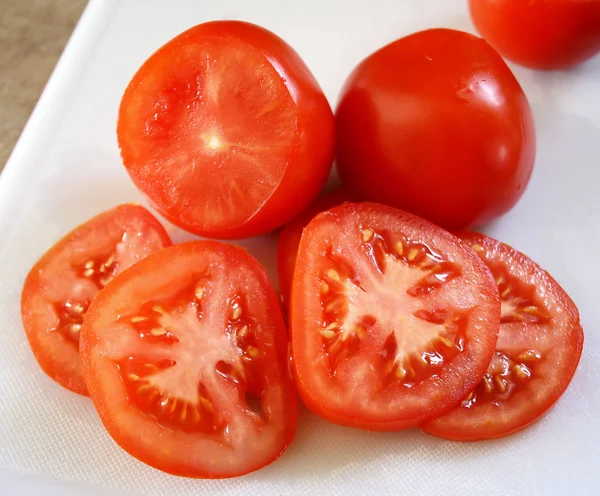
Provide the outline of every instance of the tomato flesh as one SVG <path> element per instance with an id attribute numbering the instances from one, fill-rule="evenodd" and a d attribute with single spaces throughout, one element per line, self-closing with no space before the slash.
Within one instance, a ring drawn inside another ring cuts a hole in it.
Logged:
<path id="1" fill-rule="evenodd" d="M 314 217 L 321 212 L 351 200 L 351 195 L 347 192 L 343 190 L 336 190 L 325 193 L 321 195 L 299 215 L 282 228 L 279 235 L 277 251 L 277 258 L 278 276 L 282 299 L 285 304 L 289 304 L 291 288 L 295 263 L 299 245 L 303 230 Z"/>
<path id="2" fill-rule="evenodd" d="M 456 409 L 426 424 L 423 428 L 426 432 L 441 437 L 458 440 L 477 440 L 501 437 L 515 432 L 529 425 L 541 416 L 563 393 L 573 377 L 582 352 L 583 334 L 576 306 L 551 276 L 528 258 L 506 245 L 481 234 L 464 232 L 458 235 L 475 250 L 490 269 L 495 278 L 501 298 L 501 327 L 494 357 L 478 386 L 466 396 Z"/>
<path id="3" fill-rule="evenodd" d="M 303 63 L 291 48 L 273 34 L 257 26 L 235 21 L 205 23 L 186 31 L 165 45 L 150 57 L 134 77 L 123 97 L 119 114 L 118 133 L 123 161 L 135 184 L 169 220 L 189 231 L 206 236 L 226 238 L 246 237 L 267 232 L 288 220 L 312 199 L 326 179 L 333 155 L 333 117 L 324 95 Z M 306 128 L 308 119 L 312 120 L 310 129 Z"/>
<path id="4" fill-rule="evenodd" d="M 32 268 L 25 281 L 22 294 L 21 311 L 24 327 L 34 355 L 42 369 L 52 378 L 68 389 L 87 396 L 87 389 L 80 369 L 79 350 L 80 331 L 89 305 L 98 292 L 108 284 L 116 275 L 146 256 L 171 244 L 169 237 L 160 223 L 143 207 L 133 204 L 125 204 L 113 208 L 89 220 L 64 237 L 45 254 Z"/>
<path id="5" fill-rule="evenodd" d="M 296 420 L 296 400 L 287 362 L 287 339 L 276 297 L 261 266 L 241 248 L 209 241 L 198 241 L 175 246 L 149 257 L 115 279 L 91 305 L 82 330 L 81 353 L 85 377 L 94 403 L 108 432 L 129 453 L 151 466 L 176 475 L 206 478 L 234 477 L 255 470 L 271 462 L 285 450 L 294 436 Z"/>
<path id="6" fill-rule="evenodd" d="M 365 203 L 343 205 L 316 216 L 305 230 L 300 244 L 292 291 L 291 327 L 294 365 L 299 393 L 309 408 L 333 422 L 373 430 L 394 430 L 412 427 L 453 407 L 478 383 L 492 357 L 499 327 L 500 309 L 498 295 L 489 272 L 472 251 L 449 233 L 417 217 L 385 206 Z"/>

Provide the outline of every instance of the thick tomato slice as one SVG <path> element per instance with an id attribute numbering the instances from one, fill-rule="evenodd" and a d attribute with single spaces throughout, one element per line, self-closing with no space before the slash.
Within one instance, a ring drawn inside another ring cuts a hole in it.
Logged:
<path id="1" fill-rule="evenodd" d="M 172 474 L 192 477 L 217 478 L 238 476 L 263 467 L 278 457 L 294 438 L 297 413 L 296 398 L 288 366 L 288 345 L 278 301 L 262 267 L 241 248 L 212 241 L 197 241 L 174 246 L 149 257 L 115 279 L 93 302 L 87 314 L 82 332 L 81 351 L 84 373 L 92 399 L 108 432 L 126 451 L 147 464 Z"/>
<path id="2" fill-rule="evenodd" d="M 123 161 L 133 181 L 163 215 L 182 228 L 204 236 L 223 238 L 240 238 L 265 233 L 287 222 L 309 204 L 324 184 L 332 164 L 334 149 L 334 123 L 332 111 L 318 83 L 295 51 L 276 35 L 258 26 L 238 21 L 215 21 L 193 27 L 170 41 L 151 56 L 134 76 L 122 99 L 119 114 L 118 135 Z"/>
<path id="3" fill-rule="evenodd" d="M 300 244 L 292 291 L 291 326 L 293 357 L 298 391 L 308 407 L 318 414 L 336 423 L 373 430 L 396 430 L 415 426 L 454 407 L 481 379 L 494 353 L 500 318 L 499 296 L 490 272 L 470 248 L 448 232 L 415 216 L 381 205 L 364 203 L 343 205 L 316 216 L 304 231 Z"/>
<path id="4" fill-rule="evenodd" d="M 558 400 L 572 379 L 582 353 L 583 333 L 577 309 L 570 298 L 553 278 L 530 259 L 507 245 L 478 233 L 465 232 L 458 235 L 478 253 L 495 277 L 501 297 L 501 325 L 495 355 L 485 375 L 475 389 L 466 396 L 457 408 L 425 425 L 423 429 L 430 434 L 452 440 L 472 441 L 500 437 L 516 432 L 535 421 Z"/>
<path id="5" fill-rule="evenodd" d="M 339 205 L 352 199 L 350 194 L 344 190 L 337 190 L 328 192 L 322 194 L 299 215 L 283 227 L 280 231 L 277 250 L 277 257 L 278 276 L 282 298 L 285 304 L 289 303 L 293 273 L 299 245 L 303 230 L 314 217 L 319 213 Z"/>
<path id="6" fill-rule="evenodd" d="M 160 223 L 144 207 L 134 204 L 125 204 L 113 208 L 91 219 L 68 234 L 55 245 L 33 266 L 24 283 L 21 304 L 22 321 L 33 353 L 44 372 L 64 387 L 82 395 L 88 395 L 80 367 L 79 350 L 79 340 L 84 316 L 90 303 L 97 293 L 117 274 L 154 252 L 172 244 L 169 237 Z"/>

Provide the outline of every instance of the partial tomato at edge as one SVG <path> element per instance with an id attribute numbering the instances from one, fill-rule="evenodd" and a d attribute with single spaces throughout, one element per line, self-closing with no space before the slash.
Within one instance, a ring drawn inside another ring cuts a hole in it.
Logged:
<path id="1" fill-rule="evenodd" d="M 21 300 L 21 314 L 25 331 L 36 360 L 47 375 L 66 388 L 79 394 L 87 395 L 87 389 L 80 369 L 79 338 L 84 316 L 95 295 L 119 273 L 151 253 L 171 245 L 171 240 L 158 220 L 142 206 L 134 204 L 123 204 L 102 213 L 79 226 L 60 240 L 42 256 L 29 272 L 24 284 Z"/>
<path id="2" fill-rule="evenodd" d="M 556 402 L 572 380 L 581 356 L 584 336 L 576 306 L 560 286 L 549 274 L 530 259 L 507 245 L 479 233 L 463 232 L 458 235 L 476 251 L 494 275 L 501 298 L 502 310 L 500 332 L 494 357 L 484 377 L 475 389 L 466 396 L 457 408 L 423 426 L 423 431 L 450 440 L 471 441 L 502 437 L 523 429 L 534 422 Z"/>
<path id="3" fill-rule="evenodd" d="M 289 304 L 292 280 L 295 263 L 299 245 L 303 230 L 314 217 L 319 213 L 346 202 L 351 201 L 352 197 L 349 193 L 340 189 L 323 193 L 302 212 L 283 227 L 279 234 L 277 252 L 277 258 L 278 278 L 283 302 L 287 305 Z"/>
<path id="4" fill-rule="evenodd" d="M 519 64 L 537 69 L 563 69 L 577 65 L 596 55 L 600 50 L 600 1 L 594 0 L 469 0 L 470 15 L 475 26 L 480 33 L 500 54 Z"/>
<path id="5" fill-rule="evenodd" d="M 531 176 L 535 157 L 535 134 L 533 118 L 526 96 L 505 62 L 485 41 L 468 33 L 447 29 L 433 29 L 413 34 L 385 46 L 362 61 L 346 81 L 336 112 L 336 163 L 342 184 L 360 199 L 382 203 L 411 212 L 448 229 L 460 229 L 485 223 L 511 209 L 523 194 Z"/>
<path id="6" fill-rule="evenodd" d="M 242 238 L 266 233 L 282 225 L 296 215 L 314 199 L 325 182 L 332 164 L 334 149 L 334 124 L 332 111 L 319 85 L 297 53 L 278 36 L 256 25 L 237 21 L 213 21 L 195 26 L 170 41 L 153 54 L 135 74 L 121 101 L 117 131 L 123 162 L 135 184 L 164 216 L 180 227 L 203 236 L 221 238 Z"/>
<path id="7" fill-rule="evenodd" d="M 493 355 L 499 326 L 500 310 L 498 293 L 490 272 L 470 248 L 448 232 L 418 217 L 383 205 L 363 203 L 342 205 L 316 216 L 305 229 L 300 244 L 292 288 L 291 323 L 293 361 L 297 389 L 305 404 L 317 414 L 335 423 L 372 430 L 395 430 L 413 427 L 452 408 L 479 382 Z"/>
<path id="8" fill-rule="evenodd" d="M 175 475 L 204 478 L 235 477 L 258 469 L 272 462 L 286 449 L 294 437 L 297 413 L 296 397 L 289 371 L 287 338 L 277 299 L 262 267 L 243 248 L 212 241 L 195 241 L 174 246 L 154 254 L 118 276 L 92 301 L 82 329 L 81 354 L 84 373 L 92 399 L 108 432 L 121 447 L 138 459 L 158 469 Z"/>

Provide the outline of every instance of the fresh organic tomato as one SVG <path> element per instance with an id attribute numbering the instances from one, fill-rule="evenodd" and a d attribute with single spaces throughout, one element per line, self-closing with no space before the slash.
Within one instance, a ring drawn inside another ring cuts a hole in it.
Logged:
<path id="1" fill-rule="evenodd" d="M 64 387 L 82 395 L 88 395 L 80 367 L 79 350 L 79 339 L 83 318 L 92 299 L 114 276 L 148 255 L 171 244 L 169 237 L 160 223 L 143 207 L 133 204 L 124 204 L 107 211 L 91 219 L 67 235 L 49 250 L 33 267 L 26 278 L 22 293 L 21 312 L 25 330 L 34 355 L 44 372 Z"/>
<path id="2" fill-rule="evenodd" d="M 119 111 L 118 136 L 123 161 L 133 181 L 163 215 L 184 229 L 204 236 L 226 238 L 240 238 L 265 233 L 285 223 L 305 208 L 315 197 L 327 178 L 333 160 L 334 124 L 331 108 L 317 82 L 297 53 L 279 37 L 256 25 L 234 21 L 215 21 L 193 27 L 169 42 L 152 55 L 137 72 L 124 94 Z"/>
<path id="3" fill-rule="evenodd" d="M 474 390 L 464 397 L 458 408 L 424 425 L 423 429 L 430 434 L 452 440 L 470 441 L 501 437 L 515 432 L 531 424 L 555 403 L 565 390 L 573 377 L 582 352 L 583 334 L 577 309 L 572 301 L 555 280 L 529 258 L 506 245 L 481 234 L 465 232 L 458 235 L 479 254 L 494 276 L 501 296 L 501 326 L 495 354 L 486 374 Z"/>
<path id="4" fill-rule="evenodd" d="M 279 236 L 277 257 L 278 255 L 278 276 L 282 298 L 284 303 L 288 304 L 289 301 L 294 268 L 299 245 L 303 230 L 314 217 L 321 212 L 351 200 L 351 195 L 343 190 L 336 190 L 322 194 L 305 210 L 282 228 Z"/>
<path id="5" fill-rule="evenodd" d="M 212 241 L 197 241 L 174 246 L 149 257 L 118 277 L 92 302 L 82 328 L 81 355 L 85 378 L 93 401 L 106 428 L 115 441 L 136 458 L 156 468 L 176 475 L 207 478 L 233 477 L 259 469 L 276 459 L 294 438 L 297 413 L 296 398 L 288 366 L 288 343 L 277 299 L 262 266 L 241 248 Z"/>
<path id="6" fill-rule="evenodd" d="M 494 353 L 500 318 L 499 296 L 490 272 L 470 248 L 448 232 L 422 219 L 386 206 L 364 203 L 343 205 L 316 216 L 305 229 L 300 244 L 292 288 L 291 327 L 293 358 L 299 394 L 309 408 L 332 422 L 372 430 L 396 430 L 415 426 L 456 406 L 481 379 Z"/>
<path id="7" fill-rule="evenodd" d="M 336 114 L 337 138 L 337 167 L 343 184 L 360 198 L 383 203 L 409 211 L 447 228 L 457 229 L 486 222 L 508 211 L 522 195 L 531 175 L 535 157 L 535 139 L 533 119 L 528 102 L 520 86 L 500 56 L 484 40 L 463 32 L 446 29 L 433 29 L 414 34 L 391 43 L 365 59 L 353 72 L 346 83 Z"/>
<path id="8" fill-rule="evenodd" d="M 600 51 L 600 0 L 469 0 L 471 16 L 476 27 L 483 37 L 504 56 L 520 64 L 538 69 L 554 69 L 565 68 L 576 65 L 590 58 Z"/>

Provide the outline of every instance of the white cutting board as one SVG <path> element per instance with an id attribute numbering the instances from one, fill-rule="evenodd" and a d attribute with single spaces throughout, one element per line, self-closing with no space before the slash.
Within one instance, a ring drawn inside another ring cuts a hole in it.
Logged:
<path id="1" fill-rule="evenodd" d="M 365 55 L 386 43 L 420 29 L 445 26 L 472 31 L 465 0 L 347 0 L 343 1 L 307 0 L 91 0 L 0 181 L 0 488 L 11 494 L 114 494 L 128 491 L 157 495 L 224 494 L 292 495 L 359 494 L 380 496 L 401 494 L 512 495 L 600 494 L 600 315 L 598 302 L 600 221 L 600 57 L 570 72 L 541 73 L 515 67 L 515 72 L 532 104 L 537 124 L 538 148 L 536 169 L 526 194 L 513 211 L 487 228 L 487 232 L 529 254 L 558 279 L 580 308 L 586 337 L 582 361 L 571 386 L 555 408 L 532 428 L 504 440 L 461 445 L 428 437 L 417 430 L 394 433 L 368 433 L 331 425 L 301 409 L 297 438 L 280 460 L 258 472 L 235 480 L 203 481 L 171 477 L 144 465 L 121 450 L 104 431 L 89 400 L 66 391 L 44 375 L 37 366 L 27 344 L 19 315 L 19 298 L 24 277 L 37 258 L 64 233 L 91 216 L 118 203 L 141 199 L 120 163 L 115 133 L 117 109 L 124 88 L 141 63 L 160 45 L 192 25 L 214 19 L 241 19 L 258 23 L 282 36 L 301 54 L 334 105 L 344 78 Z M 274 236 L 246 243 L 274 276 Z M 175 242 L 192 237 L 177 230 L 172 231 Z"/>

